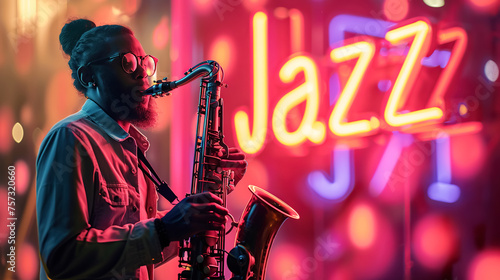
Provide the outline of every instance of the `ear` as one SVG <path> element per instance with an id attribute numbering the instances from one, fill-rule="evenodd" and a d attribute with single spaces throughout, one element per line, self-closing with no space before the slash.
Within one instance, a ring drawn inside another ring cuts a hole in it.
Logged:
<path id="1" fill-rule="evenodd" d="M 88 88 L 95 86 L 95 82 L 94 82 L 92 73 L 90 67 L 86 66 L 80 66 L 77 71 L 77 76 L 80 83 L 83 87 Z"/>

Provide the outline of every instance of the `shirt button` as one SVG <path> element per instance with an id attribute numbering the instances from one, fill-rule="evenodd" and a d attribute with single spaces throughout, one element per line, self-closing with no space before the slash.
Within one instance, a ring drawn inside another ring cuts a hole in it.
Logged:
<path id="1" fill-rule="evenodd" d="M 153 210 L 153 207 L 150 206 L 148 210 L 150 212 L 154 211 Z"/>
<path id="2" fill-rule="evenodd" d="M 132 211 L 135 212 L 138 210 L 136 206 L 135 205 L 132 207 Z"/>
<path id="3" fill-rule="evenodd" d="M 131 170 L 132 174 L 136 174 L 137 171 L 136 168 L 132 167 Z"/>
<path id="4" fill-rule="evenodd" d="M 120 197 L 118 196 L 114 196 L 113 201 L 116 202 L 120 202 Z"/>

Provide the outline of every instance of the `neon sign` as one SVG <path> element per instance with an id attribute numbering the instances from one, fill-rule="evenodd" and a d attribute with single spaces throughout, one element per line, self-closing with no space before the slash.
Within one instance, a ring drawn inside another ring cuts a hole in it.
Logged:
<path id="1" fill-rule="evenodd" d="M 325 124 L 316 121 L 316 117 L 318 113 L 319 102 L 318 79 L 317 68 L 314 62 L 311 58 L 304 56 L 297 56 L 286 62 L 279 72 L 280 80 L 286 83 L 291 82 L 300 71 L 304 72 L 305 78 L 305 83 L 296 88 L 287 94 L 278 102 L 273 113 L 272 122 L 273 130 L 278 141 L 286 145 L 296 145 L 308 139 L 314 143 L 319 143 L 325 138 Z M 285 123 L 287 113 L 294 107 L 305 100 L 307 100 L 304 116 L 298 129 L 294 132 L 288 132 Z"/>
<path id="2" fill-rule="evenodd" d="M 267 51 L 268 39 L 267 15 L 261 12 L 257 12 L 253 18 L 253 43 L 254 87 L 254 108 L 253 113 L 254 117 L 252 133 L 250 132 L 249 125 L 249 119 L 248 114 L 242 111 L 237 112 L 234 119 L 236 130 L 237 138 L 240 146 L 244 152 L 252 154 L 257 152 L 262 148 L 267 132 L 268 106 L 268 55 Z"/>
<path id="3" fill-rule="evenodd" d="M 329 126 L 332 132 L 340 136 L 346 136 L 367 133 L 377 129 L 380 124 L 379 120 L 375 117 L 373 117 L 369 120 L 359 120 L 354 122 L 346 123 L 343 121 L 347 116 L 347 112 L 351 106 L 354 98 L 358 90 L 367 68 L 373 58 L 375 51 L 374 43 L 362 41 L 363 42 L 358 42 L 342 47 L 337 48 L 331 51 L 331 57 L 332 61 L 338 63 L 356 58 L 359 58 L 334 108 L 329 121 Z"/>
<path id="4" fill-rule="evenodd" d="M 467 44 L 467 36 L 464 30 L 458 27 L 436 31 L 432 29 L 428 21 L 423 18 L 416 18 L 396 27 L 392 22 L 377 22 L 381 26 L 372 37 L 380 38 L 393 46 L 409 45 L 409 49 L 405 56 L 402 66 L 394 82 L 386 79 L 379 87 L 384 85 L 391 90 L 381 116 L 374 115 L 366 119 L 349 121 L 349 111 L 353 105 L 356 96 L 367 74 L 374 69 L 370 66 L 373 61 L 383 55 L 381 47 L 374 41 L 366 36 L 342 41 L 347 45 L 339 46 L 331 50 L 330 55 L 332 65 L 339 65 L 351 60 L 356 60 L 355 65 L 350 74 L 329 117 L 328 126 L 331 133 L 339 137 L 360 137 L 376 133 L 382 129 L 391 131 L 408 129 L 415 125 L 429 125 L 443 122 L 444 103 L 443 98 L 462 58 Z M 314 60 L 306 55 L 298 54 L 291 57 L 280 69 L 279 76 L 282 83 L 291 83 L 299 73 L 303 72 L 305 82 L 282 97 L 272 111 L 271 122 L 274 135 L 279 142 L 288 146 L 298 145 L 308 140 L 314 144 L 322 143 L 326 136 L 326 125 L 317 119 L 320 101 L 318 86 L 319 70 Z M 238 111 L 235 116 L 235 129 L 238 143 L 244 152 L 251 154 L 259 152 L 263 147 L 267 135 L 268 113 L 268 31 L 267 14 L 258 11 L 253 18 L 253 68 L 254 78 L 253 127 L 251 132 L 249 115 L 243 111 Z M 425 108 L 411 111 L 405 110 L 423 64 L 434 64 L 444 67 L 435 85 Z M 288 131 L 286 125 L 286 115 L 295 107 L 304 101 L 306 105 L 302 120 L 296 131 Z M 437 45 L 453 44 L 447 63 L 432 61 L 445 52 L 436 50 L 430 57 L 426 57 L 430 49 L 433 32 L 437 32 Z M 354 22 L 363 20 L 358 17 L 342 15 L 333 19 L 330 28 L 349 29 L 347 25 L 334 26 L 333 22 L 340 23 L 344 17 Z M 296 46 L 294 50 L 301 49 Z"/>

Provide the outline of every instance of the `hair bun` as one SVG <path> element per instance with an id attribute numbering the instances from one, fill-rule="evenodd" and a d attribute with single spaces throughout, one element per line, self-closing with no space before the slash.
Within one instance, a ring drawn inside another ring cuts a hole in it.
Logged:
<path id="1" fill-rule="evenodd" d="M 85 19 L 78 19 L 69 22 L 64 25 L 59 36 L 59 40 L 63 50 L 65 53 L 71 56 L 72 52 L 76 44 L 82 35 L 86 32 L 96 27 L 95 23 L 89 20 Z"/>

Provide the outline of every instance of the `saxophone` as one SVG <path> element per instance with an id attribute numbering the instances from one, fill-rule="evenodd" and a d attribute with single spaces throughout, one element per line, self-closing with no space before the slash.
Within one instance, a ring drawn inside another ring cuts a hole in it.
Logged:
<path id="1" fill-rule="evenodd" d="M 231 220 L 231 228 L 227 231 L 207 231 L 193 236 L 182 242 L 179 252 L 179 264 L 184 270 L 178 275 L 178 279 L 202 280 L 224 280 L 224 254 L 228 254 L 227 265 L 232 274 L 230 280 L 261 280 L 265 279 L 267 260 L 272 243 L 277 232 L 284 221 L 288 218 L 299 219 L 299 215 L 295 210 L 273 195 L 262 189 L 250 184 L 249 189 L 253 194 L 241 216 L 240 222 L 236 223 L 232 215 L 228 215 Z M 199 63 L 188 70 L 183 78 L 176 81 L 169 81 L 165 78 L 146 90 L 142 94 L 157 97 L 170 95 L 172 90 L 189 83 L 197 78 L 201 78 L 193 168 L 191 190 L 191 194 L 195 194 L 209 191 L 220 197 L 223 202 L 222 206 L 226 207 L 226 196 L 234 187 L 234 172 L 230 170 L 222 170 L 218 164 L 221 159 L 228 157 L 228 146 L 224 143 L 223 124 L 223 100 L 220 96 L 220 89 L 224 86 L 223 82 L 224 74 L 223 70 L 217 62 L 209 60 Z M 235 246 L 229 253 L 225 249 L 225 235 L 231 231 L 233 227 L 237 227 Z"/>

